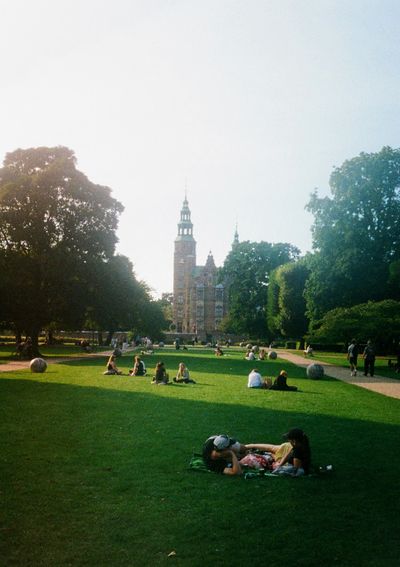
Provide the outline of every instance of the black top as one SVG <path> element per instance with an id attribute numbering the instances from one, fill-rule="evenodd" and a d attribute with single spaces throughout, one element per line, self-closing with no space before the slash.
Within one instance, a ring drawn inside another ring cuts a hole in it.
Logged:
<path id="1" fill-rule="evenodd" d="M 311 461 L 311 451 L 308 445 L 300 445 L 293 448 L 288 461 L 292 465 L 295 458 L 301 460 L 301 467 L 305 470 L 305 474 L 309 474 L 310 467 Z"/>

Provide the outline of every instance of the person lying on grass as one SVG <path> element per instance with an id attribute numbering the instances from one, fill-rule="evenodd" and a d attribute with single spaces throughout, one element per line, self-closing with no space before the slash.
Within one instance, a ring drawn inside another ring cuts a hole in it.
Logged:
<path id="1" fill-rule="evenodd" d="M 248 444 L 245 446 L 246 450 L 255 450 L 262 451 L 269 454 L 272 459 L 272 468 L 274 474 L 282 474 L 297 477 L 309 474 L 311 462 L 311 451 L 308 437 L 300 428 L 292 428 L 283 437 L 288 441 L 280 445 L 262 444 Z M 240 462 L 241 465 L 251 465 L 246 455 Z"/>
<path id="2" fill-rule="evenodd" d="M 165 369 L 164 362 L 158 362 L 156 365 L 155 371 L 155 375 L 153 378 L 152 384 L 161 385 L 167 385 L 169 381 L 169 376 Z"/>
<path id="3" fill-rule="evenodd" d="M 107 364 L 106 371 L 102 374 L 107 375 L 122 375 L 122 371 L 121 371 L 117 368 L 115 360 L 116 360 L 116 356 L 112 354 L 109 358 Z"/>
<path id="4" fill-rule="evenodd" d="M 236 440 L 224 435 L 215 435 L 208 438 L 204 444 L 202 453 L 204 461 L 208 469 L 221 474 L 232 475 L 242 475 L 242 469 L 237 457 L 245 453 L 245 446 L 240 443 Z"/>
<path id="5" fill-rule="evenodd" d="M 179 365 L 178 370 L 176 377 L 173 378 L 173 381 L 177 383 L 187 383 L 185 384 L 191 383 L 195 384 L 196 382 L 190 378 L 189 370 L 183 362 L 182 361 Z"/>

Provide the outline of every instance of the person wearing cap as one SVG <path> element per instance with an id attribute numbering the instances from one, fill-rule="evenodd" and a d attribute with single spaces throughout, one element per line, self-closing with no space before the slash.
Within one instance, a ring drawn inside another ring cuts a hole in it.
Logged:
<path id="1" fill-rule="evenodd" d="M 236 440 L 231 438 L 226 435 L 215 435 L 208 438 L 204 444 L 202 453 L 204 461 L 208 469 L 219 474 L 234 475 L 242 475 L 242 470 L 238 458 L 238 454 L 245 452 L 245 446 L 241 444 Z"/>
<path id="2" fill-rule="evenodd" d="M 309 474 L 311 459 L 311 452 L 308 437 L 300 428 L 292 428 L 283 437 L 288 441 L 280 445 L 260 444 L 246 444 L 246 450 L 258 450 L 271 453 L 274 460 L 273 468 L 275 474 L 284 474 L 296 477 Z"/>
<path id="3" fill-rule="evenodd" d="M 281 370 L 280 375 L 279 373 L 278 377 L 275 379 L 274 384 L 269 388 L 273 390 L 286 391 L 297 391 L 298 388 L 295 386 L 291 386 L 287 385 L 287 373 L 285 370 Z"/>

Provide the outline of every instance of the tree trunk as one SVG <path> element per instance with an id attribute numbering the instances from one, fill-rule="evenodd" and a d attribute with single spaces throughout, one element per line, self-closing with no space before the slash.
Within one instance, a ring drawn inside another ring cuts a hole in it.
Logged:
<path id="1" fill-rule="evenodd" d="M 105 344 L 108 346 L 111 344 L 112 336 L 113 338 L 114 331 L 108 331 Z"/>
<path id="2" fill-rule="evenodd" d="M 97 333 L 98 343 L 99 346 L 103 346 L 104 342 L 103 344 L 103 335 L 102 331 L 98 331 Z"/>
<path id="3" fill-rule="evenodd" d="M 53 334 L 51 330 L 47 330 L 46 333 L 46 343 L 49 345 L 54 345 L 56 341 L 55 340 Z"/>
<path id="4" fill-rule="evenodd" d="M 30 336 L 32 343 L 32 358 L 38 357 L 42 356 L 39 350 L 39 348 L 38 343 L 40 330 L 36 329 L 32 329 L 34 330 L 31 330 Z"/>

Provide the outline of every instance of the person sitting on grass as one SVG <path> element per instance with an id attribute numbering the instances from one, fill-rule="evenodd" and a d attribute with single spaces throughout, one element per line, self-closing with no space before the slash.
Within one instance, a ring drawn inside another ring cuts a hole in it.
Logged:
<path id="1" fill-rule="evenodd" d="M 195 384 L 196 382 L 190 378 L 189 370 L 183 362 L 182 361 L 179 365 L 178 370 L 176 377 L 173 378 L 173 381 L 177 383 L 184 383 L 186 384 L 191 383 Z"/>
<path id="2" fill-rule="evenodd" d="M 242 469 L 238 459 L 238 457 L 245 452 L 245 446 L 241 444 L 237 441 L 225 435 L 215 435 L 208 438 L 204 444 L 202 453 L 204 461 L 208 469 L 219 474 L 234 475 L 242 475 Z"/>
<path id="3" fill-rule="evenodd" d="M 312 358 L 313 354 L 313 347 L 312 349 L 311 345 L 308 345 L 304 351 L 304 356 L 311 356 Z"/>
<path id="4" fill-rule="evenodd" d="M 224 354 L 223 350 L 218 346 L 217 346 L 215 350 L 215 355 L 218 356 L 223 356 Z"/>
<path id="5" fill-rule="evenodd" d="M 164 362 L 158 362 L 156 365 L 155 371 L 155 375 L 153 378 L 152 384 L 161 385 L 167 385 L 169 381 L 169 376 L 166 371 L 164 364 Z"/>
<path id="6" fill-rule="evenodd" d="M 272 382 L 270 378 L 263 380 L 262 377 L 257 368 L 253 368 L 255 369 L 252 369 L 248 376 L 248 382 L 247 387 L 250 388 L 255 388 L 270 389 L 272 384 Z"/>
<path id="7" fill-rule="evenodd" d="M 122 371 L 121 371 L 117 368 L 115 360 L 116 360 L 116 357 L 113 353 L 109 358 L 107 364 L 106 371 L 102 374 L 107 375 L 122 375 Z"/>
<path id="8" fill-rule="evenodd" d="M 287 373 L 285 370 L 281 370 L 280 374 L 278 376 L 275 380 L 273 384 L 270 388 L 271 390 L 286 391 L 296 391 L 299 389 L 295 386 L 291 386 L 287 385 Z"/>
<path id="9" fill-rule="evenodd" d="M 250 361 L 254 361 L 255 360 L 255 356 L 254 352 L 250 349 L 248 349 L 246 353 L 245 359 Z"/>
<path id="10" fill-rule="evenodd" d="M 246 450 L 253 450 L 262 451 L 268 453 L 272 456 L 273 462 L 272 466 L 274 474 L 287 475 L 297 477 L 309 474 L 311 463 L 311 451 L 308 437 L 300 428 L 293 428 L 282 436 L 288 441 L 280 445 L 262 444 L 248 444 L 245 446 Z M 246 456 L 242 461 L 242 464 L 246 464 Z"/>
<path id="11" fill-rule="evenodd" d="M 261 348 L 259 352 L 259 359 L 260 361 L 265 360 L 266 353 L 265 349 Z"/>
<path id="12" fill-rule="evenodd" d="M 129 375 L 134 376 L 145 376 L 146 374 L 146 370 L 144 362 L 141 360 L 140 356 L 136 355 L 134 358 L 134 364 L 133 369 L 129 370 Z"/>

